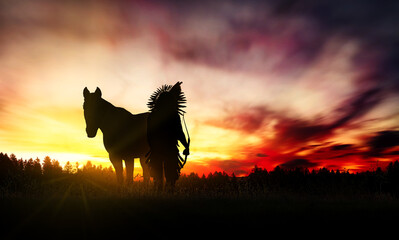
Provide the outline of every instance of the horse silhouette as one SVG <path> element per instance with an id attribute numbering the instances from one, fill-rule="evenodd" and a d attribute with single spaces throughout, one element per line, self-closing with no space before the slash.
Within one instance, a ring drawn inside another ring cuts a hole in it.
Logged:
<path id="1" fill-rule="evenodd" d="M 109 154 L 109 158 L 115 169 L 117 180 L 119 184 L 123 183 L 123 160 L 125 161 L 127 182 L 129 183 L 133 181 L 134 163 L 134 158 L 139 158 L 143 171 L 144 182 L 149 182 L 149 172 L 145 157 L 149 150 L 147 139 L 147 123 L 148 113 L 133 114 L 123 108 L 116 107 L 102 98 L 101 90 L 97 87 L 94 93 L 90 93 L 86 86 L 83 91 L 84 101 L 83 107 L 84 109 L 84 116 L 86 123 L 86 133 L 89 138 L 93 138 L 96 136 L 98 129 L 102 130 L 104 146 Z"/>

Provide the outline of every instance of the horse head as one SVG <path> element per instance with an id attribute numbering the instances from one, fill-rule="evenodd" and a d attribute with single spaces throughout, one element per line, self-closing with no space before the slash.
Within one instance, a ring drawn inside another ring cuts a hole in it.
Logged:
<path id="1" fill-rule="evenodd" d="M 94 93 L 90 93 L 86 86 L 83 91 L 84 101 L 83 107 L 84 111 L 84 116 L 86 123 L 86 132 L 88 137 L 91 138 L 95 137 L 100 126 L 100 122 L 102 118 L 101 113 L 101 94 L 102 96 L 101 90 L 97 87 Z"/>

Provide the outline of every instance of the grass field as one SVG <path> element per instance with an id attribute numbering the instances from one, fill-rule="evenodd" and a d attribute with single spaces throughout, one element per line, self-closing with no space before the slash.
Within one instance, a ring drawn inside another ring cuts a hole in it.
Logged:
<path id="1" fill-rule="evenodd" d="M 1 239 L 13 239 L 25 236 L 48 236 L 55 239 L 62 238 L 76 238 L 89 239 L 108 236 L 125 238 L 130 234 L 132 239 L 136 237 L 157 238 L 204 237 L 222 237 L 255 236 L 260 233 L 272 233 L 283 227 L 289 231 L 284 234 L 303 231 L 349 229 L 360 231 L 354 226 L 361 226 L 361 229 L 384 229 L 397 222 L 399 214 L 399 201 L 383 196 L 374 199 L 366 198 L 334 198 L 324 199 L 319 197 L 287 195 L 274 195 L 230 197 L 226 196 L 213 197 L 205 196 L 190 196 L 178 194 L 157 194 L 139 195 L 123 193 L 112 196 L 86 196 L 83 191 L 81 195 L 73 195 L 38 197 L 18 197 L 4 198 L 0 200 L 0 209 L 2 221 Z"/>
<path id="2" fill-rule="evenodd" d="M 175 192 L 154 192 L 153 183 L 145 184 L 139 181 L 121 187 L 116 182 L 113 170 L 86 166 L 73 172 L 50 165 L 42 168 L 38 163 L 29 165 L 29 161 L 17 160 L 9 160 L 7 156 L 0 154 L 3 158 L 0 179 L 0 239 L 42 238 L 47 239 L 114 239 L 123 238 L 134 239 L 138 238 L 153 239 L 216 239 L 245 239 L 276 235 L 280 238 L 290 236 L 306 236 L 313 235 L 319 238 L 329 235 L 340 237 L 352 232 L 352 236 L 374 232 L 379 234 L 394 232 L 399 224 L 399 162 L 392 163 L 385 171 L 379 170 L 357 174 L 322 169 L 311 172 L 303 169 L 285 170 L 277 168 L 269 172 L 264 169 L 256 168 L 246 177 L 238 178 L 219 172 L 200 177 L 196 174 L 182 175 L 177 182 Z M 322 235 L 314 235 L 321 231 Z"/>

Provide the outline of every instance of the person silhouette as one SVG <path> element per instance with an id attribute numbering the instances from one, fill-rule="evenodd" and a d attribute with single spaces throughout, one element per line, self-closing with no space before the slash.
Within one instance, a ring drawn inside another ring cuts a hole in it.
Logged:
<path id="1" fill-rule="evenodd" d="M 147 124 L 147 137 L 150 150 L 148 154 L 147 162 L 150 170 L 150 174 L 154 179 L 155 188 L 160 192 L 163 188 L 164 174 L 166 179 L 166 185 L 169 190 L 173 191 L 176 182 L 180 175 L 180 169 L 184 166 L 185 162 L 179 153 L 178 146 L 178 140 L 185 148 L 183 153 L 186 157 L 190 154 L 189 149 L 189 143 L 186 139 L 179 116 L 185 113 L 182 109 L 186 100 L 184 94 L 181 90 L 181 86 L 182 82 L 178 82 L 174 85 L 164 85 L 156 90 L 151 96 L 147 105 L 150 109 Z"/>

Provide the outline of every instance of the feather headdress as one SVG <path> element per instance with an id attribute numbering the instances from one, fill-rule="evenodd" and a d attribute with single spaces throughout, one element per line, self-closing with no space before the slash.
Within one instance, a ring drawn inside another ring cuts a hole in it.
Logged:
<path id="1" fill-rule="evenodd" d="M 147 105 L 149 107 L 150 111 L 152 111 L 162 105 L 166 105 L 172 108 L 176 111 L 181 115 L 182 115 L 186 112 L 181 108 L 185 108 L 186 99 L 184 94 L 181 90 L 181 86 L 182 82 L 178 82 L 174 85 L 163 85 L 153 92 L 153 94 L 151 95 Z"/>

